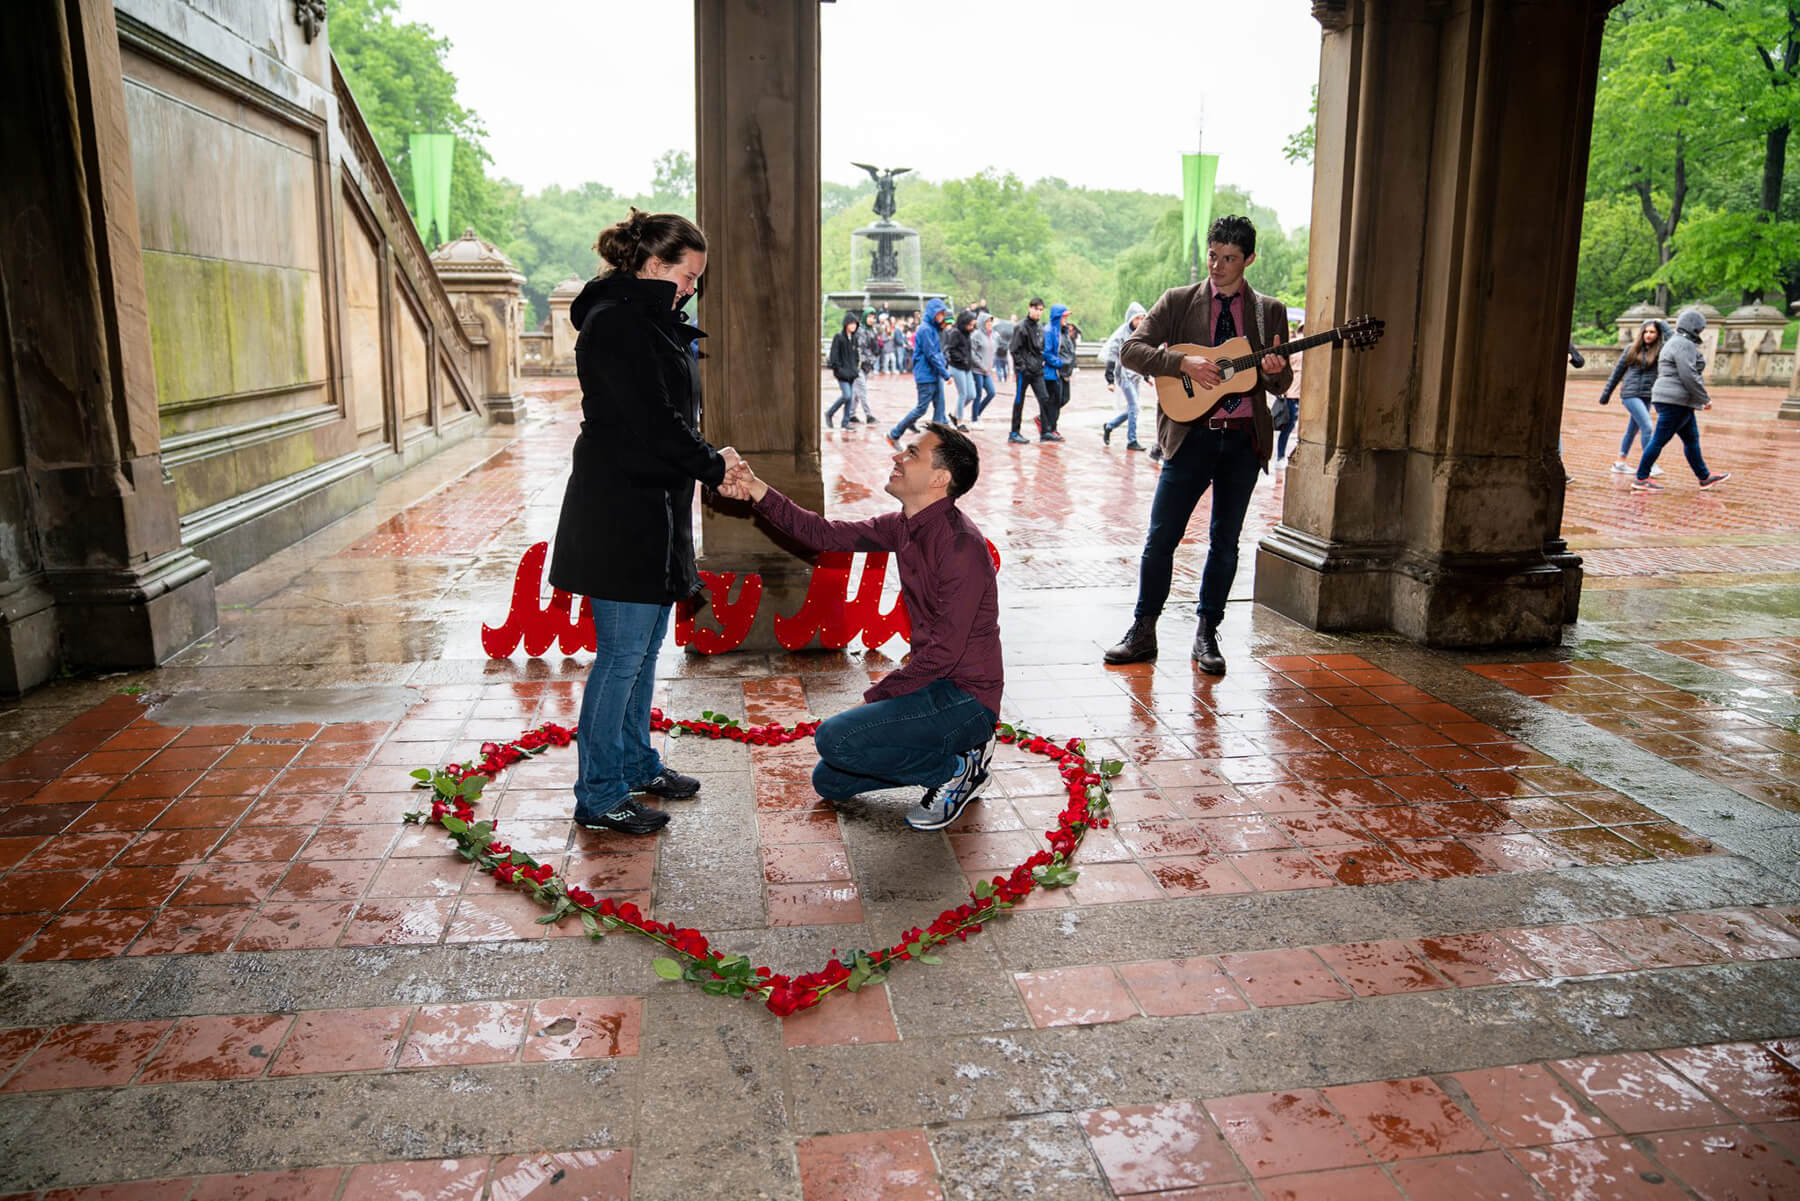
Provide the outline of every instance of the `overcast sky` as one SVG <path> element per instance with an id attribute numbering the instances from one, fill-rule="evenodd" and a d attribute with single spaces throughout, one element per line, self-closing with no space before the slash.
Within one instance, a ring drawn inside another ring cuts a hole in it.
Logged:
<path id="1" fill-rule="evenodd" d="M 1321 35 L 1306 0 L 1274 0 L 1257 6 L 1218 0 L 950 0 L 946 3 L 840 0 L 822 5 L 822 169 L 825 179 L 851 184 L 866 178 L 850 161 L 912 167 L 931 179 L 956 178 L 992 166 L 1030 180 L 1053 174 L 1077 185 L 1180 193 L 1179 153 L 1193 150 L 1203 117 L 1205 149 L 1220 154 L 1219 182 L 1246 189 L 1290 227 L 1308 222 L 1312 171 L 1282 159 L 1285 138 L 1306 124 Z M 648 188 L 653 158 L 668 148 L 694 148 L 692 4 L 676 0 L 399 0 L 404 19 L 426 22 L 452 42 L 448 63 L 459 79 L 459 97 L 485 121 L 494 170 L 531 190 L 597 180 L 627 193 Z M 620 30 L 644 29 L 640 45 L 620 44 Z"/>

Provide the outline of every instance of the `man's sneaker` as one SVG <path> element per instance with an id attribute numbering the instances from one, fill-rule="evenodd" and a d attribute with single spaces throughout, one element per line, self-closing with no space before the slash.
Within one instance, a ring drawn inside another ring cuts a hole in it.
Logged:
<path id="1" fill-rule="evenodd" d="M 1110 438 L 1113 428 L 1111 425 L 1103 424 L 1101 429 L 1103 440 L 1103 444 L 1110 447 Z"/>
<path id="2" fill-rule="evenodd" d="M 1134 440 L 1127 443 L 1126 450 L 1131 451 L 1141 452 L 1146 449 L 1138 442 Z"/>
<path id="3" fill-rule="evenodd" d="M 583 815 L 578 809 L 575 815 L 575 822 L 585 829 L 605 830 L 634 835 L 653 834 L 667 825 L 670 819 L 666 812 L 628 798 L 603 813 L 593 816 Z"/>
<path id="4" fill-rule="evenodd" d="M 883 436 L 891 448 L 898 449 L 899 444 L 896 436 L 891 433 Z"/>
<path id="5" fill-rule="evenodd" d="M 912 828 L 925 831 L 942 829 L 954 823 L 969 803 L 977 798 L 988 779 L 986 764 L 992 745 L 992 740 L 983 747 L 959 754 L 956 774 L 942 784 L 927 790 L 917 806 L 906 814 L 905 820 Z"/>
<path id="6" fill-rule="evenodd" d="M 696 796 L 700 788 L 700 780 L 665 767 L 649 781 L 632 789 L 633 793 L 645 793 L 664 799 L 686 799 Z"/>
<path id="7" fill-rule="evenodd" d="M 1664 487 L 1653 479 L 1634 479 L 1630 489 L 1635 492 L 1643 492 L 1658 493 L 1664 491 Z"/>
<path id="8" fill-rule="evenodd" d="M 1731 472 L 1724 472 L 1722 473 L 1715 473 L 1700 482 L 1699 486 L 1703 489 L 1708 489 L 1724 482 L 1730 478 Z"/>
<path id="9" fill-rule="evenodd" d="M 1016 431 L 1009 433 L 1007 440 L 1009 444 L 1028 444 L 1029 440 Z"/>
<path id="10" fill-rule="evenodd" d="M 1040 442 L 1062 442 L 1065 440 L 1061 434 L 1053 430 L 1049 432 L 1042 434 L 1040 438 Z"/>

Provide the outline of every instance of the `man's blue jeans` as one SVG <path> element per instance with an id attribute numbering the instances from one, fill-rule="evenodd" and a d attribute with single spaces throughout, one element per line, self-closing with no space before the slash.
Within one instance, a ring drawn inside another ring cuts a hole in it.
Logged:
<path id="1" fill-rule="evenodd" d="M 1123 404 L 1122 410 L 1104 425 L 1109 432 L 1122 423 L 1127 423 L 1128 440 L 1133 443 L 1137 443 L 1138 394 L 1138 376 L 1120 366 L 1117 371 L 1117 385 Z"/>
<path id="2" fill-rule="evenodd" d="M 908 426 L 920 418 L 929 407 L 933 413 L 933 420 L 942 424 L 945 419 L 945 404 L 942 380 L 922 380 L 915 377 L 915 384 L 918 400 L 915 408 L 908 413 L 888 435 L 892 439 L 898 439 Z"/>
<path id="3" fill-rule="evenodd" d="M 672 606 L 591 599 L 597 648 L 582 698 L 577 736 L 578 778 L 574 788 L 577 820 L 596 818 L 628 797 L 633 786 L 645 784 L 663 770 L 663 763 L 650 741 L 650 711 L 658 653 L 668 627 Z"/>
<path id="4" fill-rule="evenodd" d="M 1134 618 L 1153 620 L 1160 615 L 1171 587 L 1173 557 L 1199 501 L 1210 486 L 1213 492 L 1209 530 L 1209 548 L 1203 572 L 1198 608 L 1201 620 L 1216 623 L 1222 619 L 1238 563 L 1241 528 L 1260 465 L 1251 430 L 1213 430 L 1197 422 L 1163 467 L 1152 502 L 1149 528 L 1140 564 L 1140 584 Z"/>
<path id="5" fill-rule="evenodd" d="M 1682 442 L 1686 460 L 1698 479 L 1703 481 L 1711 477 L 1701 452 L 1696 409 L 1685 405 L 1654 403 L 1656 418 L 1655 431 L 1642 452 L 1635 477 L 1641 481 L 1649 478 L 1652 469 L 1665 445 L 1673 438 L 1679 436 Z"/>
<path id="6" fill-rule="evenodd" d="M 906 785 L 932 787 L 948 781 L 958 768 L 957 755 L 984 744 L 995 733 L 996 714 L 950 681 L 937 680 L 912 693 L 868 703 L 824 720 L 814 735 L 815 748 L 821 759 L 812 773 L 815 792 L 829 800 L 843 800 L 864 792 Z"/>
<path id="7" fill-rule="evenodd" d="M 824 422 L 827 427 L 831 427 L 833 415 L 841 409 L 845 420 L 854 415 L 854 401 L 855 381 L 840 380 L 836 381 L 840 389 L 840 396 L 825 412 Z"/>

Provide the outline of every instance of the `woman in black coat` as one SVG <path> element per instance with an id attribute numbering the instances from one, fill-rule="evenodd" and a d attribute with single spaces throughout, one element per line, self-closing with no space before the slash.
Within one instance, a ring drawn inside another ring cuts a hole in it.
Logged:
<path id="1" fill-rule="evenodd" d="M 706 238 L 694 224 L 678 214 L 645 214 L 633 208 L 628 219 L 603 231 L 595 247 L 609 270 L 587 284 L 571 306 L 584 418 L 561 511 L 549 575 L 552 586 L 589 598 L 598 647 L 584 692 L 576 741 L 580 759 L 574 819 L 581 825 L 635 834 L 653 833 L 668 822 L 668 813 L 639 801 L 634 793 L 672 799 L 694 796 L 700 783 L 665 766 L 650 741 L 650 712 L 657 657 L 674 604 L 700 590 L 691 533 L 695 481 L 717 487 L 735 451 L 715 451 L 698 433 L 700 391 L 693 347 L 702 334 L 678 308 L 694 291 L 706 264 Z"/>

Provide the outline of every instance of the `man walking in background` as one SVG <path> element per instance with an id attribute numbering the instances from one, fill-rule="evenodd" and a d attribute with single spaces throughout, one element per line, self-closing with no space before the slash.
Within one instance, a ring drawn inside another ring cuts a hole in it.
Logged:
<path id="1" fill-rule="evenodd" d="M 1026 318 L 1015 325 L 1009 348 L 1017 380 L 1009 443 L 1022 445 L 1028 441 L 1020 432 L 1025 390 L 1029 387 L 1034 394 L 1039 408 L 1039 427 L 1043 426 L 1045 413 L 1050 403 L 1043 378 L 1045 336 L 1041 321 L 1044 311 L 1044 300 L 1034 297 L 1029 303 Z"/>
<path id="2" fill-rule="evenodd" d="M 1125 319 L 1113 333 L 1105 345 L 1102 356 L 1105 380 L 1109 391 L 1118 390 L 1123 406 L 1120 412 L 1102 426 L 1103 442 L 1109 446 L 1111 433 L 1122 423 L 1128 423 L 1127 451 L 1143 451 L 1137 437 L 1138 387 L 1141 377 L 1123 366 L 1120 357 L 1125 341 L 1143 322 L 1146 312 L 1142 305 L 1134 301 L 1128 305 Z"/>

